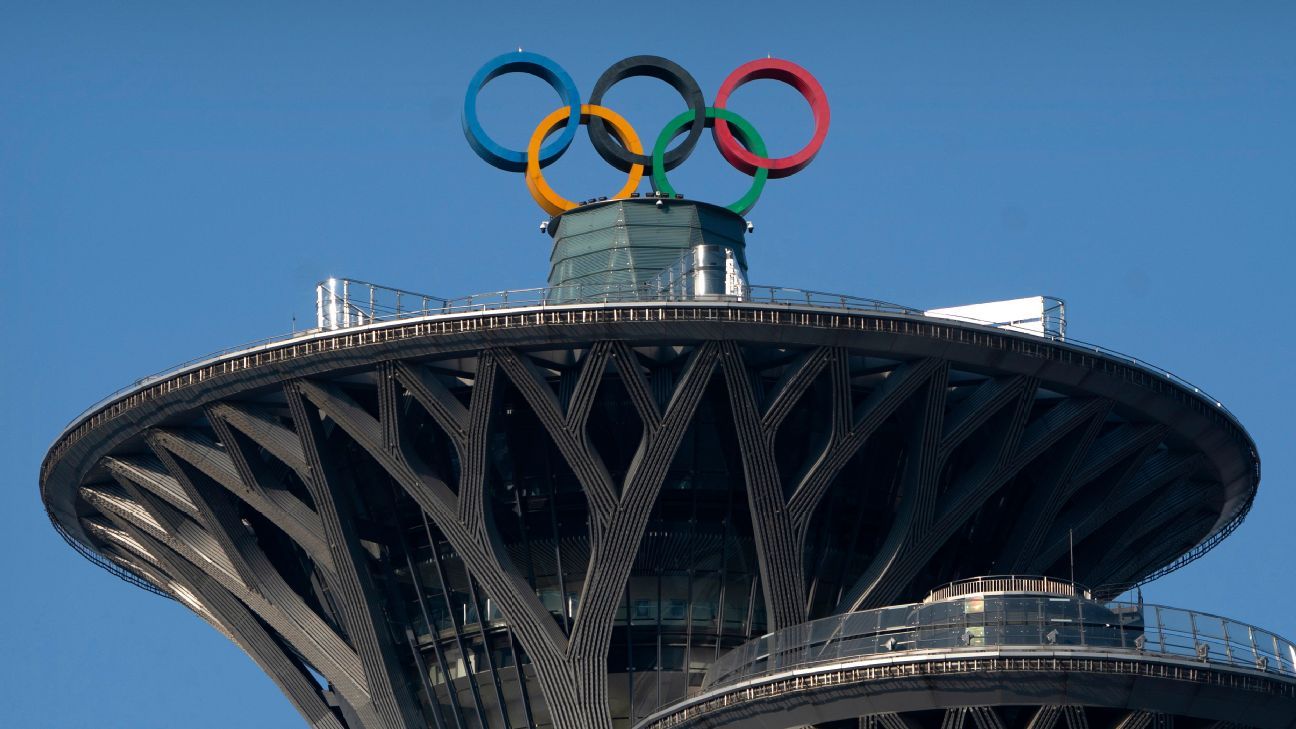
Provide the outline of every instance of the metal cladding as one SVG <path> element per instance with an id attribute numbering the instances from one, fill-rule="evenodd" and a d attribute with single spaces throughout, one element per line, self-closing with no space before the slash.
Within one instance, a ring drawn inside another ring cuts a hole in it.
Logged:
<path id="1" fill-rule="evenodd" d="M 607 727 L 663 722 L 662 707 L 680 705 L 689 726 L 710 726 L 694 709 L 708 666 L 748 640 L 830 615 L 920 600 L 937 584 L 965 575 L 1005 571 L 1065 576 L 1073 538 L 1076 578 L 1110 594 L 1201 551 L 1237 525 L 1255 493 L 1258 475 L 1252 442 L 1227 414 L 1183 387 L 1112 358 L 1034 337 L 926 317 L 744 302 L 683 301 L 543 307 L 417 318 L 311 335 L 209 362 L 147 384 L 86 416 L 59 438 L 42 469 L 43 495 L 57 526 L 76 545 L 188 606 L 252 655 L 314 727 Z M 1058 674 L 1073 693 L 1053 693 L 1037 659 L 961 664 L 965 681 L 926 683 L 978 727 L 1025 726 L 1024 711 L 965 707 L 995 702 L 1012 675 L 1038 703 L 1081 704 L 1076 686 L 1137 679 L 1118 665 L 1100 675 L 1077 664 Z M 716 719 L 740 726 L 802 725 L 790 684 L 775 692 L 718 696 Z M 857 723 L 935 727 L 899 703 L 870 710 L 823 694 Z M 893 697 L 915 696 L 929 669 L 956 663 L 936 659 L 902 677 L 903 665 L 874 671 Z M 879 695 L 850 672 L 824 675 L 824 689 Z M 1155 716 L 1155 705 L 1102 716 Z"/>
<path id="2" fill-rule="evenodd" d="M 558 293 L 556 300 L 579 300 L 606 291 L 635 292 L 635 287 L 648 284 L 662 271 L 700 245 L 730 250 L 744 272 L 747 268 L 745 254 L 745 220 L 724 208 L 692 201 L 670 200 L 633 199 L 597 203 L 563 214 L 550 223 L 547 230 L 554 238 L 549 279 L 549 287 Z"/>
<path id="3" fill-rule="evenodd" d="M 521 50 L 491 59 L 472 77 L 465 98 L 461 123 L 470 146 L 485 162 L 506 171 L 524 172 L 526 185 L 536 203 L 551 216 L 576 208 L 580 204 L 564 198 L 547 183 L 541 170 L 561 156 L 573 141 L 577 125 L 587 125 L 591 142 L 601 158 L 628 176 L 624 184 L 610 199 L 625 199 L 635 192 L 644 174 L 650 175 L 656 191 L 674 192 L 665 175 L 690 156 L 705 129 L 711 128 L 719 152 L 735 168 L 754 179 L 745 195 L 724 207 L 742 216 L 752 209 L 769 178 L 785 178 L 805 168 L 816 156 L 826 139 L 831 117 L 826 94 L 812 73 L 790 61 L 770 58 L 754 60 L 740 66 L 725 79 L 711 106 L 706 105 L 701 88 L 688 72 L 670 60 L 656 56 L 633 56 L 613 64 L 598 78 L 588 104 L 581 105 L 578 91 L 568 74 L 551 59 Z M 535 129 L 525 152 L 501 147 L 485 131 L 477 115 L 477 97 L 484 85 L 494 78 L 513 71 L 541 77 L 558 91 L 563 105 L 546 115 Z M 807 101 L 815 120 L 811 139 L 795 154 L 771 159 L 756 126 L 725 107 L 730 96 L 741 86 L 756 79 L 770 79 L 791 85 Z M 615 83 L 630 77 L 653 77 L 669 83 L 681 96 L 687 109 L 668 123 L 646 150 L 638 133 L 621 115 L 601 105 L 602 98 Z M 666 149 L 681 133 L 686 136 L 674 149 Z M 564 131 L 555 141 L 545 143 L 558 128 Z"/>

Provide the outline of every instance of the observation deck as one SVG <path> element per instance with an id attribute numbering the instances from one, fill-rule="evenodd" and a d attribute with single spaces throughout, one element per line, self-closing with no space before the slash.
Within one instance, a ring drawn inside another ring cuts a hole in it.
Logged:
<path id="1" fill-rule="evenodd" d="M 1127 717 L 1162 715 L 1186 720 L 1228 722 L 1275 729 L 1296 726 L 1296 644 L 1273 633 L 1219 616 L 1153 604 L 1094 601 L 1083 597 L 1088 591 L 1055 578 L 1000 577 L 971 579 L 938 590 L 926 601 L 824 618 L 771 633 L 725 654 L 708 670 L 701 692 L 638 723 L 639 729 L 672 729 L 678 727 L 791 727 L 812 724 L 823 726 L 848 718 L 943 710 L 939 717 L 974 706 L 1027 705 L 1040 714 L 1063 707 L 1097 707 L 1128 712 Z M 1034 583 L 1025 591 L 1009 590 L 1026 582 Z M 919 718 L 910 726 L 927 726 Z"/>
<path id="2" fill-rule="evenodd" d="M 1045 298 L 1035 320 L 971 321 L 965 314 L 785 287 L 748 285 L 715 257 L 716 287 L 677 270 L 631 286 L 519 291 L 446 299 L 338 279 L 320 286 L 317 328 L 221 352 L 137 382 L 81 414 L 59 435 L 41 468 L 42 493 L 54 525 L 80 552 L 136 584 L 179 600 L 244 645 L 307 717 L 351 716 L 342 726 L 382 726 L 381 716 L 440 716 L 448 727 L 466 715 L 483 725 L 599 726 L 641 723 L 662 705 L 729 686 L 701 687 L 708 670 L 748 640 L 819 619 L 923 599 L 932 584 L 1002 568 L 1055 576 L 1067 573 L 1073 540 L 1076 575 L 1106 599 L 1195 559 L 1228 535 L 1246 515 L 1260 479 L 1251 438 L 1221 403 L 1163 369 L 1068 337 Z M 575 664 L 566 641 L 592 641 Z M 383 613 L 405 626 L 389 635 Z"/>
<path id="3" fill-rule="evenodd" d="M 1028 335 L 999 341 L 996 346 L 1035 356 L 1085 364 L 1124 380 L 1192 404 L 1194 410 L 1226 425 L 1228 432 L 1245 442 L 1247 467 L 1242 479 L 1251 483 L 1232 498 L 1232 517 L 1207 541 L 1166 568 L 1139 581 L 1103 586 L 1107 590 L 1132 588 L 1195 560 L 1233 531 L 1249 509 L 1260 475 L 1260 463 L 1253 444 L 1240 422 L 1223 403 L 1198 386 L 1161 367 L 1103 346 L 1066 336 L 1065 308 L 1058 299 L 1043 297 L 1045 304 L 1040 316 L 1010 321 L 989 321 L 857 296 L 774 285 L 729 284 L 729 294 L 699 293 L 678 284 L 685 276 L 678 261 L 649 283 L 635 285 L 589 286 L 571 285 L 487 292 L 452 298 L 397 289 L 354 279 L 333 278 L 316 285 L 316 327 L 228 347 L 138 379 L 92 404 L 71 420 L 52 444 L 41 468 L 42 493 L 49 473 L 59 456 L 91 429 L 151 399 L 227 374 L 295 358 L 366 347 L 414 332 L 472 331 L 485 316 L 488 328 L 528 327 L 551 321 L 574 321 L 570 312 L 580 311 L 579 322 L 612 321 L 638 322 L 665 321 L 693 316 L 744 321 L 742 310 L 750 310 L 753 322 L 769 311 L 772 321 L 784 312 L 876 315 L 896 322 L 959 323 L 971 326 L 930 329 L 930 334 L 949 342 L 971 342 L 979 329 Z M 73 543 L 73 547 L 112 572 L 120 571 Z M 66 536 L 66 527 L 50 512 L 52 524 Z M 699 306 L 715 312 L 684 311 Z"/>

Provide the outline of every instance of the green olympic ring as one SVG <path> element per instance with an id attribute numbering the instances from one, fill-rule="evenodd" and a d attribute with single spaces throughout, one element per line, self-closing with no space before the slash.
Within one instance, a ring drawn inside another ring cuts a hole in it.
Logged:
<path id="1" fill-rule="evenodd" d="M 682 113 L 667 123 L 653 147 L 652 156 L 653 161 L 651 177 L 655 191 L 671 195 L 676 192 L 667 179 L 664 159 L 668 145 L 696 120 L 696 112 L 691 109 Z M 763 158 L 767 153 L 766 145 L 752 124 L 727 108 L 705 107 L 705 126 L 712 129 L 717 118 L 729 123 L 732 127 L 739 142 L 753 154 Z M 751 187 L 740 199 L 723 207 L 740 215 L 744 215 L 754 207 L 769 177 L 769 168 L 757 167 Z"/>

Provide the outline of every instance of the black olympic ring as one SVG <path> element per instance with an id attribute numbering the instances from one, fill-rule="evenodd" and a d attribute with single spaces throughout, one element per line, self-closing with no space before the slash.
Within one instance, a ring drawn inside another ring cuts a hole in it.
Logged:
<path id="1" fill-rule="evenodd" d="M 609 67 L 597 80 L 589 98 L 589 104 L 602 106 L 602 97 L 618 82 L 631 77 L 652 77 L 666 82 L 678 92 L 694 114 L 687 136 L 673 149 L 666 153 L 663 165 L 666 171 L 674 170 L 690 155 L 706 128 L 706 104 L 702 90 L 692 76 L 682 67 L 666 58 L 650 55 L 640 55 L 624 59 Z M 623 172 L 629 172 L 633 165 L 643 165 L 649 175 L 653 170 L 652 154 L 636 154 L 629 151 L 613 137 L 602 118 L 592 117 L 588 125 L 589 138 L 597 153 L 613 167 Z"/>

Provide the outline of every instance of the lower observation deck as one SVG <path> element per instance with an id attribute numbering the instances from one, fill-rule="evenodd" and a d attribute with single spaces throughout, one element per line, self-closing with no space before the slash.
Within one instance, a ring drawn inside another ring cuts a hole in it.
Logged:
<path id="1" fill-rule="evenodd" d="M 1248 434 L 1219 403 L 1163 371 L 1089 345 L 941 317 L 881 302 L 754 286 L 738 296 L 630 297 L 554 305 L 541 293 L 426 303 L 383 317 L 370 308 L 359 321 L 229 351 L 142 381 L 83 414 L 61 434 L 41 466 L 42 494 L 55 526 L 83 553 L 136 583 L 181 601 L 244 646 L 316 726 L 603 726 L 641 723 L 660 707 L 699 694 L 707 670 L 731 649 L 765 634 L 846 612 L 920 600 L 934 583 L 1002 571 L 1058 576 L 1069 572 L 1072 540 L 1076 575 L 1104 599 L 1194 559 L 1231 532 L 1246 514 L 1259 482 L 1259 462 Z M 974 660 L 1091 659 L 1063 649 L 998 646 Z"/>
<path id="2" fill-rule="evenodd" d="M 1113 727 L 1157 717 L 1176 726 L 1238 726 L 1286 729 L 1296 726 L 1296 645 L 1267 631 L 1221 617 L 1157 605 L 1094 601 L 1075 596 L 1041 593 L 982 593 L 834 616 L 777 631 L 729 652 L 711 667 L 700 693 L 663 709 L 637 725 L 638 729 L 840 726 L 961 726 L 966 714 L 979 726 L 1031 726 L 1065 717 L 1067 726 L 1091 714 L 1117 718 Z"/>

